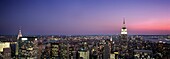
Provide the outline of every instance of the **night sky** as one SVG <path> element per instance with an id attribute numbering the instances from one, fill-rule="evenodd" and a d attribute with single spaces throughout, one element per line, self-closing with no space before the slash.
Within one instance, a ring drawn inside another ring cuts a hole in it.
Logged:
<path id="1" fill-rule="evenodd" d="M 25 35 L 51 35 L 55 34 L 64 35 L 86 35 L 91 34 L 89 35 L 98 34 L 119 34 L 122 26 L 123 20 L 124 17 L 126 20 L 126 25 L 128 30 L 128 34 L 170 34 L 170 0 L 116 0 L 112 1 L 100 0 L 52 0 L 0 0 L 0 34 L 3 35 L 9 35 L 18 34 L 19 27 L 21 26 L 22 28 L 22 34 Z"/>

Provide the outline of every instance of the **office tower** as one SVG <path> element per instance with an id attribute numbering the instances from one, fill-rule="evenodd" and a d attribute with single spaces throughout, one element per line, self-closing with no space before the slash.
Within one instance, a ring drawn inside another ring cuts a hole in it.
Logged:
<path id="1" fill-rule="evenodd" d="M 15 54 L 17 58 L 18 55 L 18 41 L 20 38 L 21 37 L 22 37 L 21 29 L 20 27 L 19 32 L 17 38 L 16 47 L 16 49 Z"/>
<path id="2" fill-rule="evenodd" d="M 16 43 L 12 43 L 10 44 L 11 52 L 11 57 L 13 58 L 17 55 L 15 54 L 16 52 Z"/>
<path id="3" fill-rule="evenodd" d="M 126 41 L 127 39 L 127 29 L 125 23 L 125 19 L 123 19 L 123 26 L 121 30 L 121 40 Z"/>
<path id="4" fill-rule="evenodd" d="M 11 49 L 9 48 L 3 48 L 3 59 L 11 59 Z"/>
<path id="5" fill-rule="evenodd" d="M 68 52 L 69 54 L 68 49 L 68 45 L 65 43 L 60 43 L 60 57 L 61 59 L 65 59 L 69 58 L 68 54 L 69 56 Z"/>
<path id="6" fill-rule="evenodd" d="M 75 54 L 74 47 L 73 46 L 69 46 L 69 59 L 74 59 L 77 57 L 74 58 Z"/>
<path id="7" fill-rule="evenodd" d="M 85 59 L 89 59 L 90 58 L 89 55 L 90 57 L 90 52 L 89 51 L 87 42 L 83 42 L 82 45 L 83 46 L 79 49 L 78 53 L 79 51 L 79 57 Z"/>
<path id="8" fill-rule="evenodd" d="M 98 55 L 97 51 L 93 49 L 92 52 L 91 57 L 90 55 L 91 59 L 99 59 L 98 56 Z"/>
<path id="9" fill-rule="evenodd" d="M 89 51 L 87 50 L 81 50 L 79 51 L 80 57 L 80 58 L 87 59 L 89 59 Z"/>
<path id="10" fill-rule="evenodd" d="M 59 43 L 51 43 L 51 55 L 50 53 L 51 57 L 52 58 L 54 59 L 59 58 Z"/>
<path id="11" fill-rule="evenodd" d="M 0 52 L 3 52 L 3 49 L 6 48 L 10 48 L 10 42 L 0 42 Z"/>
<path id="12" fill-rule="evenodd" d="M 18 48 L 19 46 L 18 53 L 18 58 L 21 59 L 25 58 L 26 59 L 37 59 L 38 53 L 37 39 L 37 37 L 20 37 L 20 39 L 18 41 Z"/>
<path id="13" fill-rule="evenodd" d="M 119 44 L 119 49 L 118 52 L 120 57 L 121 55 L 121 58 L 125 58 L 126 56 L 127 54 L 128 56 L 128 51 L 127 53 L 128 47 L 128 40 L 127 33 L 128 35 L 127 30 L 125 23 L 125 19 L 123 17 L 123 25 L 121 30 L 121 34 Z"/>
<path id="14" fill-rule="evenodd" d="M 0 59 L 1 59 L 2 56 L 2 59 L 10 59 L 11 57 L 11 51 L 10 46 L 10 42 L 0 42 Z"/>
<path id="15" fill-rule="evenodd" d="M 110 59 L 118 59 L 118 53 L 119 55 L 118 49 L 119 51 L 118 47 L 120 47 L 116 44 L 115 43 L 114 41 L 111 47 L 110 54 Z M 116 41 L 116 43 L 117 43 L 117 42 Z"/>
<path id="16" fill-rule="evenodd" d="M 107 41 L 106 44 L 104 46 L 103 55 L 103 59 L 109 59 L 110 55 L 110 49 Z"/>

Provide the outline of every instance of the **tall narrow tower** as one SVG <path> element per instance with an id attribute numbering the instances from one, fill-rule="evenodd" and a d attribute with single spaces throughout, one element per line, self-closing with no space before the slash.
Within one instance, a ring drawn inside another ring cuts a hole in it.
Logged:
<path id="1" fill-rule="evenodd" d="M 19 50 L 18 45 L 18 41 L 20 38 L 21 36 L 22 38 L 21 28 L 20 26 L 19 32 L 17 38 L 16 48 L 16 52 L 15 53 L 17 59 L 18 53 L 18 48 Z"/>
<path id="2" fill-rule="evenodd" d="M 123 18 L 123 25 L 121 31 L 121 39 L 126 40 L 127 38 L 127 29 L 125 23 L 125 18 Z"/>
<path id="3" fill-rule="evenodd" d="M 21 37 L 22 37 L 21 29 L 20 27 L 18 35 L 17 40 Z"/>

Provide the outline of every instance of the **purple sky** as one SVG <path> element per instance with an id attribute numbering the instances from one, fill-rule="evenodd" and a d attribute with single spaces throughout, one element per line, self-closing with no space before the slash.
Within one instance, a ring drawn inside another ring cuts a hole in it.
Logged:
<path id="1" fill-rule="evenodd" d="M 75 34 L 119 34 L 122 26 L 123 16 L 126 20 L 126 25 L 128 29 L 128 34 L 170 34 L 170 1 L 168 0 L 118 0 L 110 1 L 92 0 L 94 1 L 88 0 L 76 0 L 72 1 L 68 0 L 50 0 L 52 1 L 46 0 L 14 0 L 16 1 L 10 0 L 11 1 L 7 0 L 2 1 L 2 0 L 0 2 L 0 34 L 17 34 L 18 32 L 19 26 L 22 26 L 22 31 L 23 35 L 37 35 L 60 34 L 64 34 L 68 35 Z"/>

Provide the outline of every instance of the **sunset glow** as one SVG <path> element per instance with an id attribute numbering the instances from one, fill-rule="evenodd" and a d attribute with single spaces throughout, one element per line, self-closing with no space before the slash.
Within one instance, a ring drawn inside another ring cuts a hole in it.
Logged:
<path id="1" fill-rule="evenodd" d="M 166 0 L 132 0 L 128 1 L 124 0 L 108 1 L 90 1 L 92 0 L 85 1 L 81 0 L 69 1 L 64 0 L 66 1 L 59 0 L 55 1 L 56 0 L 50 1 L 44 1 L 46 0 L 36 1 L 33 0 L 29 1 L 18 1 L 20 2 L 14 1 L 0 1 L 0 25 L 1 31 L 0 29 L 0 34 L 16 34 L 19 27 L 20 26 L 22 26 L 23 34 L 33 35 L 36 34 L 64 34 L 68 35 L 81 34 L 119 34 L 122 26 L 123 17 L 124 18 L 126 19 L 126 25 L 130 34 L 170 34 L 170 9 L 169 4 L 170 6 L 170 1 Z"/>

